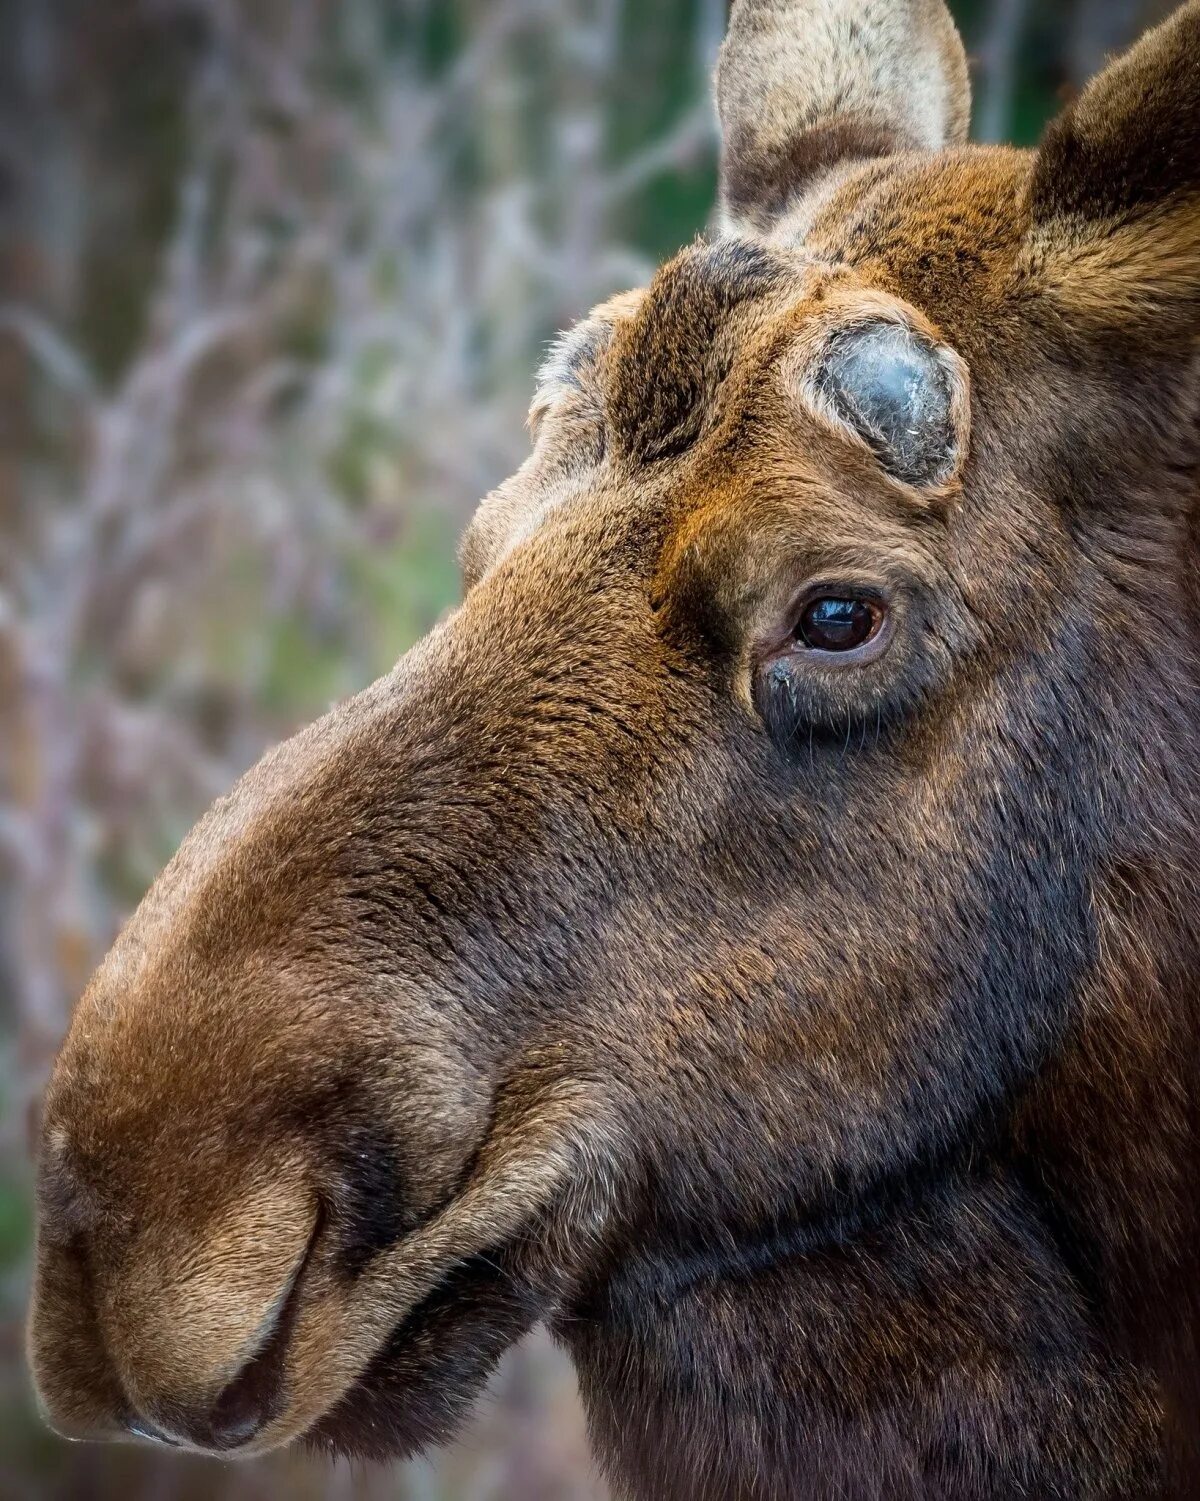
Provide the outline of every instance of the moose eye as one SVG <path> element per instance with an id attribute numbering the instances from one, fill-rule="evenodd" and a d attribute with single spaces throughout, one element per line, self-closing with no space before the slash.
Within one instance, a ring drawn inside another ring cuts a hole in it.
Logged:
<path id="1" fill-rule="evenodd" d="M 794 633 L 797 644 L 810 650 L 832 653 L 845 653 L 863 646 L 877 634 L 884 620 L 884 612 L 880 602 L 866 597 L 830 595 L 813 598 L 805 603 L 799 615 Z"/>

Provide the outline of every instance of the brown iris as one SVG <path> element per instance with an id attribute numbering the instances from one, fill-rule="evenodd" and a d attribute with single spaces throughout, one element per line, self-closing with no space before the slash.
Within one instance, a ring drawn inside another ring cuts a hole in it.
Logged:
<path id="1" fill-rule="evenodd" d="M 877 601 L 865 597 L 829 595 L 810 599 L 802 608 L 795 629 L 795 638 L 799 644 L 811 650 L 833 653 L 848 652 L 864 645 L 874 637 L 883 621 L 883 609 Z"/>

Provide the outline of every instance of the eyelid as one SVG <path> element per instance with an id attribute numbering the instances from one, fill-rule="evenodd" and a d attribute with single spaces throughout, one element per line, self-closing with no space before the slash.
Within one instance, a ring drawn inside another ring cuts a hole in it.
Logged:
<path id="1" fill-rule="evenodd" d="M 888 614 L 886 603 L 875 595 L 860 592 L 829 594 L 819 593 L 809 596 L 800 609 L 793 630 L 793 639 L 808 652 L 851 657 L 870 644 L 884 627 Z M 865 609 L 870 616 L 870 631 L 862 640 L 845 647 L 821 647 L 809 639 L 808 633 L 813 623 L 810 619 L 813 610 L 821 605 L 830 603 L 838 605 L 848 604 Z"/>
<path id="2" fill-rule="evenodd" d="M 895 628 L 893 620 L 899 609 L 899 593 L 879 578 L 830 574 L 807 578 L 788 598 L 787 602 L 776 616 L 770 629 L 761 636 L 750 654 L 755 672 L 768 661 L 782 654 L 802 652 L 813 656 L 813 650 L 796 646 L 795 625 L 807 604 L 820 597 L 868 598 L 879 605 L 883 613 L 883 622 L 870 641 L 875 641 L 886 634 L 889 643 Z M 836 657 L 848 658 L 842 666 L 862 665 L 862 659 L 852 652 L 828 654 L 827 660 L 832 666 Z"/>

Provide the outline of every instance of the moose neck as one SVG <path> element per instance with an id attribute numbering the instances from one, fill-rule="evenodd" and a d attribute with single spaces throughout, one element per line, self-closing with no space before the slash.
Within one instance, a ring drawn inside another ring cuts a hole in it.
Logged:
<path id="1" fill-rule="evenodd" d="M 562 1316 L 556 1330 L 573 1354 L 598 1451 L 621 1492 L 639 1501 L 812 1501 L 821 1498 L 970 1501 L 1035 1493 L 1098 1501 L 1158 1497 L 1158 1420 L 1153 1381 L 1109 1347 L 1043 1209 L 1015 1168 L 993 1166 L 971 1178 L 958 1175 L 854 1236 L 818 1245 L 809 1232 L 783 1230 L 727 1249 L 684 1257 L 644 1249 Z"/>

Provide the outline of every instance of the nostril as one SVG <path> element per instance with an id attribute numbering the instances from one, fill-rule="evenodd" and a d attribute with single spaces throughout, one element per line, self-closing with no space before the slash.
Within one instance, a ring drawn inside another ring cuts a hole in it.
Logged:
<path id="1" fill-rule="evenodd" d="M 194 1413 L 164 1404 L 155 1415 L 165 1428 L 179 1439 L 170 1439 L 154 1423 L 140 1416 L 127 1424 L 129 1431 L 139 1436 L 169 1443 L 182 1441 L 205 1450 L 223 1452 L 235 1450 L 249 1443 L 281 1409 L 284 1355 L 290 1334 L 290 1321 L 281 1316 L 274 1325 L 266 1341 L 222 1391 L 208 1412 Z"/>
<path id="2" fill-rule="evenodd" d="M 204 1447 L 222 1451 L 233 1450 L 248 1444 L 282 1409 L 285 1360 L 300 1306 L 300 1288 L 323 1225 L 323 1217 L 319 1215 L 305 1251 L 281 1297 L 281 1301 L 266 1323 L 260 1346 L 220 1395 L 204 1422 L 191 1428 L 192 1436 Z"/>
<path id="3" fill-rule="evenodd" d="M 264 1343 L 221 1392 L 211 1409 L 202 1414 L 189 1414 L 176 1409 L 161 1408 L 161 1416 L 167 1427 L 189 1443 L 210 1451 L 232 1451 L 249 1443 L 281 1409 L 285 1354 L 294 1320 L 294 1299 L 289 1296 L 272 1325 Z M 146 1437 L 162 1437 L 154 1427 L 138 1418 L 137 1425 L 148 1430 Z"/>
<path id="4" fill-rule="evenodd" d="M 264 1382 L 256 1371 L 260 1361 L 256 1358 L 222 1394 L 209 1418 L 212 1446 L 219 1449 L 233 1449 L 248 1443 L 262 1428 L 273 1413 L 277 1384 L 269 1378 Z"/>
<path id="5" fill-rule="evenodd" d="M 289 1296 L 268 1339 L 220 1395 L 209 1417 L 213 1446 L 222 1449 L 236 1448 L 250 1441 L 277 1412 L 281 1404 L 284 1358 L 295 1316 L 295 1299 Z"/>
<path id="6" fill-rule="evenodd" d="M 262 1348 L 226 1386 L 208 1412 L 193 1412 L 167 1402 L 156 1408 L 153 1419 L 140 1414 L 125 1419 L 125 1427 L 134 1437 L 175 1446 L 184 1444 L 209 1451 L 228 1452 L 248 1444 L 281 1408 L 283 1358 L 288 1333 L 276 1327 Z"/>

